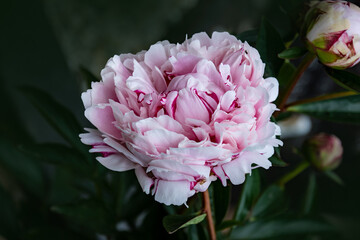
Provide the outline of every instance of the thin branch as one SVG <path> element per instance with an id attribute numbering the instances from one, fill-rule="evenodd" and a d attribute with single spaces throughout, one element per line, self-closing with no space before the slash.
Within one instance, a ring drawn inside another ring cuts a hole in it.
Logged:
<path id="1" fill-rule="evenodd" d="M 312 98 L 305 99 L 293 102 L 286 105 L 285 105 L 284 109 L 286 109 L 292 106 L 309 103 L 326 100 L 336 98 L 344 97 L 354 95 L 358 94 L 357 93 L 352 91 L 348 91 L 344 92 L 341 92 L 328 94 L 319 96 Z"/>
<path id="2" fill-rule="evenodd" d="M 216 234 L 214 225 L 212 215 L 211 209 L 210 198 L 208 190 L 207 189 L 204 193 L 203 191 L 203 205 L 204 209 L 203 211 L 207 214 L 206 219 L 207 217 L 208 229 L 210 237 L 211 240 L 216 240 Z"/>
<path id="3" fill-rule="evenodd" d="M 287 89 L 285 93 L 281 99 L 279 104 L 278 105 L 278 109 L 279 107 L 280 111 L 274 113 L 274 117 L 275 117 L 279 114 L 284 111 L 286 102 L 294 88 L 296 84 L 301 77 L 304 72 L 313 61 L 314 60 L 316 56 L 312 53 L 309 52 L 303 59 L 302 61 L 294 73 L 292 77 L 292 80 L 290 85 Z"/>

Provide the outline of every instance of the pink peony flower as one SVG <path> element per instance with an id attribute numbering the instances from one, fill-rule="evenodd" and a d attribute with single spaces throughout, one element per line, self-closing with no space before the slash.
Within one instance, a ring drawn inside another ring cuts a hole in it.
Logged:
<path id="1" fill-rule="evenodd" d="M 276 107 L 272 102 L 278 96 L 278 81 L 274 78 L 263 79 L 264 65 L 256 49 L 226 33 L 213 32 L 211 39 L 206 33 L 198 33 L 181 44 L 171 44 L 167 41 L 159 42 L 151 46 L 149 50 L 138 53 L 117 55 L 110 59 L 101 73 L 102 81 L 92 83 L 92 89 L 82 94 L 86 118 L 98 129 L 85 129 L 89 132 L 80 135 L 82 143 L 93 146 L 90 152 L 102 153 L 102 157 L 97 157 L 98 161 L 106 167 L 115 171 L 125 171 L 133 169 L 144 192 L 153 194 L 158 202 L 177 205 L 186 204 L 187 199 L 196 193 L 206 191 L 211 182 L 219 178 L 225 187 L 228 178 L 234 185 L 244 183 L 245 174 L 250 174 L 252 169 L 258 167 L 268 168 L 272 165 L 268 159 L 274 152 L 274 147 L 283 143 L 275 137 L 280 134 L 279 128 L 269 120 Z"/>

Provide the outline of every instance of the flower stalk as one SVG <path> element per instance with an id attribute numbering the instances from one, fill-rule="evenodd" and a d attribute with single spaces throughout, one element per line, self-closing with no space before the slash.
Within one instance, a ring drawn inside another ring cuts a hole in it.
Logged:
<path id="1" fill-rule="evenodd" d="M 208 230 L 210 237 L 211 240 L 216 240 L 216 233 L 213 221 L 211 208 L 210 199 L 209 193 L 207 189 L 204 193 L 203 191 L 203 205 L 204 209 L 203 210 L 205 214 L 206 212 L 206 217 L 208 226 Z"/>
<path id="2" fill-rule="evenodd" d="M 305 160 L 303 160 L 296 168 L 286 174 L 277 181 L 277 184 L 282 187 L 284 187 L 287 182 L 288 182 L 297 176 L 302 172 L 309 166 L 309 162 Z"/>
<path id="3" fill-rule="evenodd" d="M 279 96 L 279 101 L 278 108 L 281 110 L 279 111 L 274 113 L 274 117 L 275 117 L 280 113 L 284 111 L 285 109 L 286 102 L 290 95 L 296 84 L 303 74 L 310 64 L 312 63 L 316 56 L 312 53 L 308 52 L 310 53 L 307 53 L 298 67 L 294 73 L 292 77 L 292 80 L 290 86 L 287 88 L 285 93 L 281 96 Z"/>

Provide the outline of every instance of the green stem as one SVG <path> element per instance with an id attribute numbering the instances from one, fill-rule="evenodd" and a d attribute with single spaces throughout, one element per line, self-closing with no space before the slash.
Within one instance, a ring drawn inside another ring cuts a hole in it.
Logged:
<path id="1" fill-rule="evenodd" d="M 291 84 L 289 85 L 284 94 L 284 95 L 279 97 L 279 101 L 278 108 L 281 110 L 273 114 L 275 118 L 280 112 L 284 111 L 286 102 L 294 88 L 296 84 L 303 74 L 310 64 L 312 63 L 316 56 L 312 53 L 308 52 L 302 60 L 295 72 L 293 74 L 291 78 L 292 78 Z"/>
<path id="2" fill-rule="evenodd" d="M 311 103 L 313 102 L 322 101 L 330 99 L 344 97 L 354 95 L 358 94 L 357 93 L 352 91 L 348 91 L 344 92 L 341 92 L 328 94 L 315 97 L 301 100 L 290 103 L 286 105 L 285 104 L 285 109 L 289 108 L 289 107 L 298 105 L 303 104 Z"/>
<path id="3" fill-rule="evenodd" d="M 211 208 L 210 199 L 209 193 L 207 189 L 204 193 L 203 191 L 203 206 L 204 210 L 202 210 L 206 213 L 207 217 L 206 215 L 208 226 L 208 230 L 210 237 L 211 240 L 216 240 L 216 233 L 213 221 Z"/>
<path id="4" fill-rule="evenodd" d="M 281 186 L 282 187 L 284 187 L 287 182 L 288 182 L 294 178 L 302 172 L 309 166 L 309 162 L 305 160 L 303 160 L 297 167 L 290 172 L 286 174 L 277 181 L 277 184 Z"/>

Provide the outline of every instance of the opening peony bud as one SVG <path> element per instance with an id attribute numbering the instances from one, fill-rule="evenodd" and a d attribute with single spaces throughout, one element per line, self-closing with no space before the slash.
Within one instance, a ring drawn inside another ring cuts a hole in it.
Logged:
<path id="1" fill-rule="evenodd" d="M 340 139 L 334 135 L 330 135 L 325 133 L 321 133 L 314 136 L 306 141 L 303 146 L 304 153 L 313 166 L 314 166 L 319 170 L 323 171 L 327 171 L 332 170 L 338 167 L 341 162 L 343 152 L 343 148 Z"/>
<path id="2" fill-rule="evenodd" d="M 345 69 L 353 66 L 360 61 L 360 8 L 354 4 L 344 1 L 328 1 L 313 2 L 311 8 L 307 13 L 305 18 L 304 33 L 307 46 L 310 51 L 315 53 L 323 64 L 336 69 Z"/>

